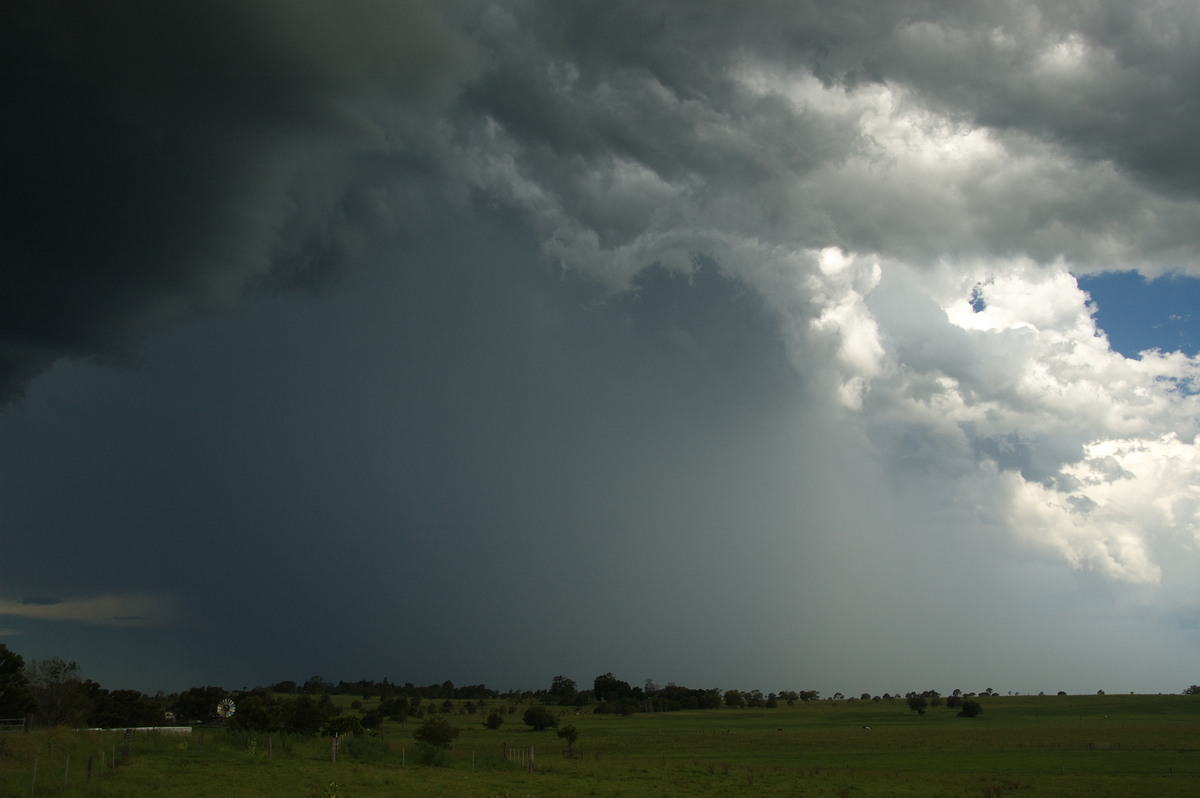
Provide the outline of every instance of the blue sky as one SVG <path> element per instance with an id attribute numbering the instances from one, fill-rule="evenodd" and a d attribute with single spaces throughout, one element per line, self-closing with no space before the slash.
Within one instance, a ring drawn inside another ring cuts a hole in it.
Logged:
<path id="1" fill-rule="evenodd" d="M 1196 682 L 1200 608 L 1200 400 L 1192 302 L 1200 272 L 1200 118 L 1194 114 L 1200 21 L 1191 4 L 928 2 L 722 5 L 374 0 L 364 3 L 133 3 L 118 16 L 104 5 L 22 2 L 0 11 L 0 73 L 13 122 L 0 131 L 4 228 L 0 237 L 0 641 L 30 659 L 63 656 L 106 687 L 152 691 L 326 678 L 544 687 L 558 673 L 585 683 L 600 673 L 701 687 L 863 693 L 947 690 L 1174 692 Z"/>
<path id="2" fill-rule="evenodd" d="M 1136 272 L 1084 275 L 1079 284 L 1089 294 L 1096 305 L 1098 326 L 1106 333 L 1113 348 L 1128 357 L 1137 357 L 1141 351 L 1155 348 L 1165 351 L 1181 351 L 1189 355 L 1197 354 L 1200 338 L 1196 310 L 1200 305 L 1200 280 L 1186 276 L 1167 276 L 1148 280 Z"/>

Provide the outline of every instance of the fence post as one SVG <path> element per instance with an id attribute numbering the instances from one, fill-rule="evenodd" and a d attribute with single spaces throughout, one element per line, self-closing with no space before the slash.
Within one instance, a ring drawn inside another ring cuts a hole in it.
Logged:
<path id="1" fill-rule="evenodd" d="M 528 751 L 528 773 L 535 773 L 534 749 L 533 747 L 530 747 Z"/>

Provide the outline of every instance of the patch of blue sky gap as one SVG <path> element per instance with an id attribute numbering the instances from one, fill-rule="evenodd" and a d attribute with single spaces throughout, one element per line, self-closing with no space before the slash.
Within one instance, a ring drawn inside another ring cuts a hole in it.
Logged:
<path id="1" fill-rule="evenodd" d="M 1130 358 L 1138 358 L 1141 351 L 1156 349 L 1164 352 L 1181 351 L 1193 357 L 1200 351 L 1200 279 L 1182 276 L 1166 276 L 1148 281 L 1137 272 L 1113 272 L 1079 277 L 1079 286 L 1090 295 L 1096 309 L 1097 325 L 1105 332 L 1113 349 Z"/>

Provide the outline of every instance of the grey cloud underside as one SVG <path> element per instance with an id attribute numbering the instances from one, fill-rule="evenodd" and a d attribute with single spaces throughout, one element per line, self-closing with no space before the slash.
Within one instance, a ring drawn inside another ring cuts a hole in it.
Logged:
<path id="1" fill-rule="evenodd" d="M 146 334 L 190 312 L 225 312 L 255 289 L 316 282 L 353 262 L 371 243 L 420 229 L 431 198 L 513 208 L 557 246 L 549 255 L 571 266 L 586 239 L 598 262 L 632 246 L 624 267 L 597 267 L 602 279 L 626 288 L 631 273 L 675 252 L 706 252 L 720 260 L 729 236 L 789 247 L 837 246 L 922 261 L 946 255 L 1027 254 L 1046 262 L 1063 255 L 1085 269 L 1135 265 L 1149 272 L 1190 267 L 1200 161 L 1196 148 L 1197 13 L 1187 3 L 1135 8 L 1123 3 L 628 3 L 428 4 L 135 3 L 109 9 L 92 3 L 21 3 L 4 11 L 4 94 L 11 119 L 1 135 L 4 291 L 0 298 L 0 394 L 9 399 L 59 357 L 133 358 Z M 863 104 L 791 101 L 774 89 L 751 89 L 741 73 L 758 69 L 797 79 L 807 75 L 848 96 L 872 86 L 890 86 L 930 124 L 990 129 L 1010 159 L 1004 167 L 985 161 L 929 176 L 871 171 L 892 156 L 864 130 Z"/>
<path id="2" fill-rule="evenodd" d="M 147 334 L 191 311 L 222 311 L 232 308 L 247 291 L 263 283 L 297 283 L 355 253 L 356 240 L 396 225 L 378 217 L 378 179 L 388 174 L 363 157 L 381 150 L 382 131 L 355 107 L 378 99 L 410 106 L 433 102 L 469 68 L 469 51 L 422 3 L 366 3 L 345 11 L 326 4 L 248 3 L 22 3 L 8 4 L 3 14 L 3 91 L 9 120 L 0 136 L 4 187 L 0 207 L 5 223 L 0 245 L 4 290 L 0 297 L 0 397 L 12 398 L 26 381 L 61 356 L 131 358 Z"/>

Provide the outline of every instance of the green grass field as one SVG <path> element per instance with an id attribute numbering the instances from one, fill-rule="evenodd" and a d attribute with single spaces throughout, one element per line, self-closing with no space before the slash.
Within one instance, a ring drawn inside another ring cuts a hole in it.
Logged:
<path id="1" fill-rule="evenodd" d="M 923 718 L 909 711 L 904 701 L 820 701 L 773 709 L 726 709 L 619 717 L 568 710 L 562 721 L 581 730 L 575 753 L 569 757 L 553 731 L 531 732 L 520 721 L 523 705 L 495 732 L 482 727 L 483 714 L 452 713 L 446 716 L 463 731 L 442 768 L 415 764 L 413 732 L 418 722 L 385 724 L 379 738 L 342 741 L 337 762 L 331 762 L 331 740 L 198 729 L 190 735 L 134 734 L 127 759 L 123 734 L 57 730 L 0 736 L 0 796 L 120 796 L 358 798 L 400 795 L 459 796 L 999 796 L 1200 796 L 1200 696 L 994 696 L 982 699 L 984 713 L 976 719 L 959 718 L 947 707 L 932 707 Z M 512 749 L 534 749 L 535 773 L 502 757 L 505 742 Z"/>

